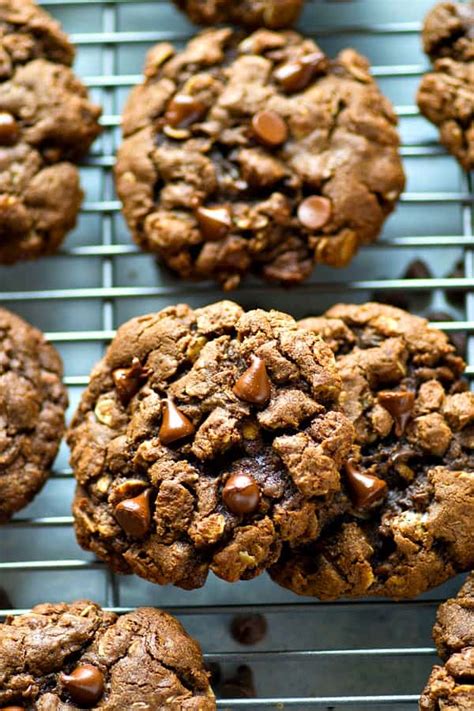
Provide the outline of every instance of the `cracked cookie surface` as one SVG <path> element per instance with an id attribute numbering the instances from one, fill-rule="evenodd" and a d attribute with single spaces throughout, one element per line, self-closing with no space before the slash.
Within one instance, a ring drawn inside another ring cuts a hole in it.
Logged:
<path id="1" fill-rule="evenodd" d="M 303 0 L 245 0 L 239 3 L 234 3 L 227 0 L 174 0 L 178 7 L 189 15 L 190 19 L 197 24 L 212 25 L 219 23 L 234 23 L 252 28 L 263 26 L 273 29 L 283 28 L 295 22 L 302 8 Z"/>
<path id="2" fill-rule="evenodd" d="M 45 12 L 29 0 L 6 0 L 0 4 L 0 264 L 8 264 L 54 252 L 70 229 L 74 227 L 83 196 L 75 163 L 84 155 L 100 131 L 99 122 L 100 108 L 89 101 L 86 89 L 69 67 L 74 57 L 74 49 L 57 23 Z"/>
<path id="3" fill-rule="evenodd" d="M 208 30 L 192 39 L 183 51 L 177 53 L 171 44 L 160 44 L 151 50 L 145 63 L 145 82 L 132 91 L 123 114 L 124 141 L 119 150 L 115 172 L 117 189 L 126 219 L 136 242 L 144 249 L 156 253 L 167 266 L 184 279 L 216 279 L 226 290 L 236 287 L 245 273 L 252 272 L 266 279 L 290 285 L 308 278 L 316 262 L 337 267 L 347 265 L 361 244 L 373 242 L 404 187 L 404 176 L 398 150 L 397 120 L 390 102 L 382 95 L 372 77 L 367 60 L 353 50 L 344 50 L 331 62 L 313 41 L 292 32 L 257 31 L 246 37 L 228 28 Z"/>
<path id="4" fill-rule="evenodd" d="M 474 577 L 471 573 L 455 598 L 448 600 L 439 607 L 436 622 L 433 629 L 433 635 L 439 656 L 444 662 L 444 666 L 435 665 L 420 700 L 419 711 L 470 711 L 474 706 Z"/>
<path id="5" fill-rule="evenodd" d="M 186 632 L 180 623 L 168 613 L 152 608 L 141 608 L 119 617 L 114 613 L 104 611 L 94 603 L 85 600 L 67 604 L 40 604 L 28 613 L 7 619 L 0 627 L 0 707 L 34 708 L 38 711 L 72 711 L 85 708 L 118 711 L 131 708 L 178 711 L 214 711 L 216 706 L 199 645 Z"/>
<path id="6" fill-rule="evenodd" d="M 343 384 L 342 407 L 356 429 L 356 445 L 345 469 L 342 493 L 335 496 L 327 515 L 328 522 L 313 545 L 294 551 L 289 547 L 272 571 L 272 578 L 301 595 L 313 595 L 328 599 L 349 596 L 381 595 L 397 598 L 412 597 L 441 583 L 456 573 L 474 567 L 474 397 L 461 377 L 465 366 L 444 333 L 429 326 L 426 320 L 386 305 L 369 303 L 364 305 L 338 305 L 329 310 L 324 317 L 304 320 L 301 325 L 321 335 L 334 350 Z"/>
<path id="7" fill-rule="evenodd" d="M 59 447 L 64 429 L 64 414 L 67 404 L 66 391 L 62 383 L 62 362 L 56 350 L 45 341 L 41 332 L 10 312 L 0 308 L 0 522 L 6 520 L 14 513 L 28 504 L 44 484 Z"/>
<path id="8" fill-rule="evenodd" d="M 436 5 L 426 18 L 423 31 L 423 43 L 425 51 L 433 62 L 433 70 L 424 76 L 419 88 L 417 100 L 422 113 L 439 128 L 441 142 L 459 161 L 465 170 L 472 170 L 474 166 L 474 2 L 463 3 L 445 2 Z"/>
<path id="9" fill-rule="evenodd" d="M 222 302 L 199 309 L 181 305 L 128 321 L 119 330 L 103 361 L 95 368 L 67 436 L 72 452 L 71 461 L 78 484 L 74 507 L 76 533 L 80 544 L 96 553 L 117 571 L 137 574 L 159 584 L 171 583 L 189 589 L 203 585 L 210 570 L 227 581 L 253 578 L 278 559 L 283 541 L 309 541 L 317 534 L 325 500 L 340 488 L 339 471 L 353 441 L 353 427 L 339 410 L 338 400 L 341 384 L 332 352 L 317 335 L 299 328 L 291 317 L 276 311 L 244 311 L 234 302 Z"/>

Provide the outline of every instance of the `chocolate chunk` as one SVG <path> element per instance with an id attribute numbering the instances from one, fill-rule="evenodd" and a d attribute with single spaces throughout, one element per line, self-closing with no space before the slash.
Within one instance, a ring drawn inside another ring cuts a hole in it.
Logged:
<path id="1" fill-rule="evenodd" d="M 280 65 L 274 72 L 274 77 L 288 94 L 304 90 L 315 75 L 326 71 L 328 67 L 328 61 L 325 55 L 321 52 L 314 52 L 304 56 L 298 60 Z"/>
<path id="2" fill-rule="evenodd" d="M 207 207 L 200 207 L 196 209 L 196 216 L 202 233 L 206 239 L 211 241 L 222 239 L 229 232 L 232 225 L 231 217 L 227 208 L 223 207 L 205 208 Z"/>
<path id="3" fill-rule="evenodd" d="M 411 391 L 380 391 L 378 394 L 378 401 L 390 414 L 394 420 L 395 424 L 395 435 L 400 436 L 404 433 L 411 416 L 415 400 L 415 394 Z"/>
<path id="4" fill-rule="evenodd" d="M 298 207 L 298 220 L 308 229 L 314 231 L 321 229 L 330 220 L 332 213 L 332 208 L 331 201 L 327 198 L 320 196 L 312 196 L 305 199 Z"/>
<path id="5" fill-rule="evenodd" d="M 4 112 L 0 112 L 0 145 L 12 145 L 16 143 L 20 135 L 20 129 L 18 124 L 14 117 L 10 113 Z"/>
<path id="6" fill-rule="evenodd" d="M 253 355 L 251 359 L 251 365 L 242 375 L 236 383 L 233 389 L 234 394 L 239 398 L 248 402 L 259 405 L 263 405 L 269 400 L 271 392 L 271 383 L 267 373 L 265 361 L 257 356 Z"/>
<path id="7" fill-rule="evenodd" d="M 265 110 L 257 113 L 252 119 L 252 127 L 255 134 L 260 141 L 266 145 L 271 146 L 276 146 L 280 145 L 286 141 L 288 136 L 288 129 L 286 124 L 279 114 L 271 110 Z"/>
<path id="8" fill-rule="evenodd" d="M 253 645 L 263 640 L 267 632 L 267 623 L 266 619 L 263 615 L 255 613 L 256 614 L 250 614 L 238 615 L 233 618 L 231 624 L 231 634 L 236 641 L 243 645 Z"/>
<path id="9" fill-rule="evenodd" d="M 428 265 L 424 261 L 419 259 L 416 259 L 409 263 L 402 277 L 406 279 L 427 279 L 432 278 L 432 273 Z"/>
<path id="10" fill-rule="evenodd" d="M 131 398 L 137 393 L 141 386 L 151 373 L 150 369 L 143 367 L 137 357 L 132 358 L 132 365 L 128 368 L 120 368 L 113 371 L 112 376 L 117 393 L 123 405 L 127 405 Z"/>
<path id="11" fill-rule="evenodd" d="M 251 476 L 244 474 L 233 474 L 227 481 L 223 489 L 222 496 L 225 504 L 229 510 L 238 515 L 241 515 L 253 513 L 258 507 L 260 496 L 259 488 L 256 482 Z"/>
<path id="12" fill-rule="evenodd" d="M 164 404 L 164 409 L 162 423 L 159 432 L 159 438 L 162 444 L 167 445 L 192 435 L 195 430 L 194 426 L 190 420 L 180 411 L 171 398 L 167 398 Z"/>
<path id="13" fill-rule="evenodd" d="M 224 698 L 256 698 L 256 691 L 254 683 L 252 670 L 246 665 L 241 665 L 234 676 L 224 681 L 221 686 L 221 696 Z"/>
<path id="14" fill-rule="evenodd" d="M 142 537 L 148 532 L 151 522 L 151 515 L 149 498 L 151 492 L 148 490 L 133 498 L 122 500 L 115 508 L 115 517 L 122 528 L 128 535 L 138 538 Z"/>
<path id="15" fill-rule="evenodd" d="M 165 122 L 175 128 L 186 128 L 203 117 L 206 111 L 206 107 L 203 103 L 192 96 L 181 94 L 177 94 L 169 103 L 164 118 Z"/>
<path id="16" fill-rule="evenodd" d="M 377 477 L 360 471 L 357 464 L 353 460 L 349 460 L 345 466 L 348 484 L 352 500 L 356 508 L 365 509 L 381 503 L 386 496 L 388 491 L 387 485 L 385 481 Z"/>
<path id="17" fill-rule="evenodd" d="M 104 677 L 102 672 L 96 667 L 90 664 L 81 664 L 74 669 L 70 675 L 62 673 L 60 677 L 62 684 L 74 702 L 83 706 L 91 706 L 97 704 L 104 692 Z"/>

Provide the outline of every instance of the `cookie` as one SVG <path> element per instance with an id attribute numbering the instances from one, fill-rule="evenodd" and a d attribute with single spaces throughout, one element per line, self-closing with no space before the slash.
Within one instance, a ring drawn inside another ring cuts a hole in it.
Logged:
<path id="1" fill-rule="evenodd" d="M 339 471 L 353 441 L 353 427 L 339 411 L 338 400 L 341 384 L 330 349 L 313 333 L 299 329 L 291 317 L 276 311 L 244 311 L 234 302 L 221 302 L 197 310 L 180 304 L 123 324 L 103 360 L 95 367 L 67 437 L 72 450 L 71 462 L 78 484 L 74 505 L 75 528 L 79 543 L 105 560 L 117 572 L 137 574 L 158 584 L 173 584 L 188 589 L 202 587 L 210 570 L 228 582 L 253 578 L 278 559 L 283 541 L 308 541 L 317 534 L 323 501 L 340 488 Z"/>
<path id="2" fill-rule="evenodd" d="M 66 36 L 52 18 L 30 0 L 4 0 L 0 5 L 0 264 L 8 264 L 54 252 L 63 240 L 67 232 L 74 227 L 83 196 L 75 163 L 84 155 L 100 131 L 99 122 L 100 108 L 89 101 L 86 89 L 69 67 L 74 57 L 74 51 Z"/>
<path id="3" fill-rule="evenodd" d="M 424 76 L 420 85 L 417 98 L 420 111 L 440 129 L 440 141 L 459 161 L 466 171 L 474 169 L 474 2 L 442 2 L 434 7 L 425 20 L 423 32 L 423 43 L 425 51 L 433 62 L 433 70 Z"/>
<path id="4" fill-rule="evenodd" d="M 228 22 L 253 28 L 263 26 L 272 29 L 278 29 L 292 24 L 298 17 L 303 4 L 303 0 L 246 0 L 240 3 L 233 3 L 228 0 L 174 0 L 178 7 L 189 15 L 190 19 L 197 24 L 210 25 Z"/>
<path id="5" fill-rule="evenodd" d="M 180 623 L 168 613 L 152 608 L 141 608 L 120 617 L 102 609 L 95 603 L 83 600 L 69 604 L 38 604 L 31 612 L 7 619 L 0 627 L 0 705 L 2 709 L 29 709 L 34 707 L 38 711 L 72 711 L 85 708 L 115 711 L 134 708 L 173 711 L 215 711 L 215 698 L 210 686 L 199 645 L 186 632 Z"/>
<path id="6" fill-rule="evenodd" d="M 67 406 L 67 394 L 62 382 L 62 362 L 56 350 L 46 342 L 41 332 L 10 312 L 0 308 L 0 522 L 7 520 L 14 513 L 27 505 L 44 484 L 57 453 L 64 430 L 64 413 Z"/>
<path id="7" fill-rule="evenodd" d="M 474 706 L 474 575 L 470 575 L 456 597 L 442 604 L 438 610 L 436 623 L 433 629 L 433 635 L 439 655 L 445 663 L 444 666 L 435 666 L 420 700 L 419 711 L 471 711 Z"/>
<path id="8" fill-rule="evenodd" d="M 276 581 L 302 595 L 313 595 L 326 599 L 380 595 L 398 599 L 412 597 L 443 582 L 457 572 L 474 568 L 474 394 L 468 391 L 462 376 L 465 365 L 446 336 L 423 319 L 386 305 L 368 303 L 364 305 L 339 305 L 329 310 L 323 318 L 307 319 L 301 325 L 323 336 L 334 351 L 343 383 L 342 408 L 356 429 L 356 445 L 346 465 L 342 491 L 328 507 L 326 526 L 312 545 L 294 550 L 289 546 L 271 574 Z"/>
<path id="9" fill-rule="evenodd" d="M 115 171 L 117 189 L 129 227 L 139 246 L 160 256 L 161 260 L 182 279 L 214 279 L 227 290 L 236 287 L 244 274 L 251 272 L 264 278 L 291 286 L 309 277 L 315 263 L 341 267 L 348 264 L 360 245 L 374 241 L 405 184 L 398 150 L 399 142 L 394 111 L 371 77 L 367 60 L 353 50 L 344 50 L 331 62 L 313 41 L 292 32 L 258 31 L 245 38 L 228 28 L 207 30 L 191 40 L 182 52 L 176 53 L 171 44 L 159 44 L 149 52 L 145 67 L 145 82 L 133 90 L 123 113 L 124 142 L 119 150 Z"/>

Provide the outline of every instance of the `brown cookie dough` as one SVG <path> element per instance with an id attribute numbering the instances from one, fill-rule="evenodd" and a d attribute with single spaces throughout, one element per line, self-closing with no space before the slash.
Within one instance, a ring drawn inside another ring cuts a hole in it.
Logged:
<path id="1" fill-rule="evenodd" d="M 474 2 L 442 2 L 434 7 L 425 20 L 423 32 L 423 43 L 425 51 L 433 61 L 433 70 L 423 77 L 418 93 L 418 104 L 422 113 L 439 128 L 441 142 L 459 161 L 465 170 L 472 170 L 474 166 Z"/>
<path id="2" fill-rule="evenodd" d="M 22 259 L 30 259 L 55 251 L 68 231 L 74 227 L 83 196 L 79 183 L 79 173 L 74 163 L 82 157 L 100 131 L 99 123 L 100 108 L 89 101 L 86 89 L 69 67 L 73 60 L 74 50 L 56 22 L 45 12 L 29 0 L 3 0 L 0 4 L 0 264 L 9 264 Z"/>
<path id="3" fill-rule="evenodd" d="M 58 450 L 64 430 L 64 414 L 67 404 L 67 396 L 62 381 L 62 362 L 56 350 L 45 341 L 42 334 L 17 316 L 0 308 L 0 522 L 6 520 L 15 512 L 27 505 L 41 488 L 46 480 Z"/>
<path id="4" fill-rule="evenodd" d="M 123 203 L 124 214 L 136 241 L 143 248 L 159 255 L 166 265 L 184 279 L 215 279 L 226 289 L 234 288 L 247 271 L 287 285 L 300 282 L 310 275 L 315 262 L 338 267 L 348 264 L 360 245 L 374 241 L 404 186 L 404 175 L 398 151 L 397 120 L 390 103 L 380 92 L 370 73 L 368 61 L 352 49 L 344 50 L 331 62 L 313 41 L 292 32 L 258 31 L 245 38 L 228 28 L 205 31 L 190 41 L 184 50 L 178 54 L 170 44 L 160 44 L 149 52 L 145 67 L 145 82 L 132 91 L 123 115 L 124 142 L 119 150 L 115 172 L 118 193 Z"/>
<path id="5" fill-rule="evenodd" d="M 276 581 L 302 595 L 314 595 L 325 599 L 378 595 L 400 598 L 412 597 L 443 582 L 457 572 L 474 568 L 474 394 L 467 391 L 461 376 L 465 365 L 443 332 L 429 326 L 426 320 L 386 305 L 370 303 L 363 305 L 339 305 L 329 310 L 323 318 L 307 319 L 300 324 L 323 336 L 334 350 L 343 384 L 342 409 L 355 426 L 356 446 L 345 468 L 343 493 L 335 496 L 326 514 L 327 522 L 315 544 L 294 551 L 289 546 L 271 574 Z"/>
<path id="6" fill-rule="evenodd" d="M 228 22 L 254 28 L 262 26 L 272 29 L 282 28 L 290 25 L 297 20 L 303 4 L 303 0 L 246 0 L 236 3 L 229 0 L 174 0 L 178 7 L 189 15 L 190 19 L 197 24 L 210 25 Z"/>
<path id="7" fill-rule="evenodd" d="M 36 605 L 31 612 L 15 617 L 9 617 L 0 627 L 0 708 L 33 709 L 40 711 L 72 711 L 85 708 L 106 711 L 121 711 L 138 708 L 156 711 L 215 711 L 215 697 L 210 687 L 199 644 L 189 637 L 180 623 L 168 613 L 152 608 L 141 608 L 120 617 L 89 601 L 80 602 Z"/>
<path id="8" fill-rule="evenodd" d="M 435 666 L 420 699 L 419 711 L 471 711 L 474 707 L 474 575 L 470 575 L 456 597 L 442 604 L 438 610 L 436 623 L 433 629 L 433 635 L 439 655 L 445 663 L 444 666 Z"/>
<path id="9" fill-rule="evenodd" d="M 326 498 L 340 488 L 339 470 L 353 442 L 353 428 L 337 407 L 341 383 L 331 351 L 316 334 L 298 328 L 293 318 L 276 311 L 253 310 L 245 313 L 237 304 L 227 301 L 194 310 L 182 304 L 130 321 L 122 326 L 102 362 L 95 368 L 68 435 L 78 487 L 74 505 L 76 533 L 80 544 L 104 559 L 116 572 L 135 573 L 158 584 L 171 583 L 189 589 L 203 585 L 210 570 L 227 581 L 253 578 L 278 559 L 283 541 L 299 542 L 313 539 L 319 528 L 319 512 Z"/>

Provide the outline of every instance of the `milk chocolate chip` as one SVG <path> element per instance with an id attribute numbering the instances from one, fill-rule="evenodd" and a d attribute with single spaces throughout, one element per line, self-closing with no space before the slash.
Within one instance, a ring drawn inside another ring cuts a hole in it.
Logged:
<path id="1" fill-rule="evenodd" d="M 361 509 L 369 508 L 381 502 L 386 496 L 388 488 L 385 481 L 377 477 L 360 471 L 355 461 L 349 460 L 345 466 L 346 475 L 351 497 L 355 507 Z"/>
<path id="2" fill-rule="evenodd" d="M 123 405 L 127 405 L 133 396 L 137 393 L 141 386 L 151 373 L 150 369 L 143 367 L 137 357 L 132 358 L 132 365 L 128 368 L 120 368 L 113 371 L 112 376 L 117 393 Z"/>
<path id="3" fill-rule="evenodd" d="M 404 432 L 411 416 L 415 400 L 415 394 L 410 391 L 382 391 L 378 393 L 378 402 L 387 410 L 394 420 L 395 424 L 395 432 L 396 436 L 401 436 Z"/>
<path id="4" fill-rule="evenodd" d="M 207 107 L 203 103 L 192 96 L 182 94 L 174 97 L 169 103 L 164 117 L 167 124 L 177 128 L 186 128 L 203 117 Z"/>
<path id="5" fill-rule="evenodd" d="M 271 110 L 266 110 L 256 113 L 252 120 L 252 127 L 255 134 L 261 142 L 269 146 L 278 146 L 285 142 L 288 136 L 288 129 L 286 124 L 279 114 Z"/>
<path id="6" fill-rule="evenodd" d="M 15 119 L 10 113 L 4 112 L 0 112 L 0 145 L 12 145 L 16 143 L 19 137 L 20 133 L 19 125 Z"/>
<path id="7" fill-rule="evenodd" d="M 270 397 L 271 387 L 264 360 L 252 354 L 252 361 L 250 366 L 237 381 L 233 389 L 234 394 L 241 399 L 254 404 L 261 405 L 265 404 Z"/>
<path id="8" fill-rule="evenodd" d="M 151 515 L 149 499 L 150 493 L 148 490 L 135 497 L 121 501 L 115 508 L 115 517 L 126 534 L 137 538 L 141 538 L 148 532 L 151 522 Z"/>
<path id="9" fill-rule="evenodd" d="M 190 420 L 179 410 L 172 399 L 168 398 L 164 404 L 164 410 L 162 422 L 159 432 L 159 438 L 162 444 L 167 445 L 189 436 L 193 434 L 195 430 L 194 426 Z"/>
<path id="10" fill-rule="evenodd" d="M 303 226 L 313 231 L 320 229 L 329 221 L 332 213 L 332 207 L 331 202 L 328 198 L 321 196 L 312 196 L 305 199 L 298 207 L 298 219 Z"/>
<path id="11" fill-rule="evenodd" d="M 224 207 L 216 207 L 212 208 L 200 207 L 196 209 L 196 216 L 202 233 L 206 239 L 211 241 L 223 239 L 231 228 L 232 222 L 228 209 Z"/>
<path id="12" fill-rule="evenodd" d="M 258 485 L 251 476 L 244 474 L 235 474 L 228 479 L 224 487 L 222 495 L 225 504 L 230 511 L 239 515 L 252 513 L 257 509 L 260 496 Z"/>
<path id="13" fill-rule="evenodd" d="M 74 703 L 83 706 L 91 706 L 96 704 L 102 697 L 104 690 L 104 678 L 102 672 L 97 668 L 90 664 L 81 664 L 76 667 L 70 675 L 62 673 L 60 679 L 63 686 L 66 689 Z"/>

